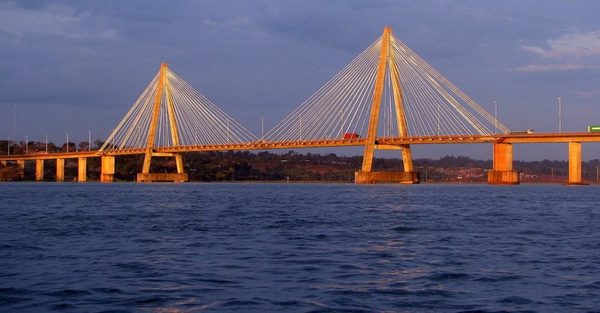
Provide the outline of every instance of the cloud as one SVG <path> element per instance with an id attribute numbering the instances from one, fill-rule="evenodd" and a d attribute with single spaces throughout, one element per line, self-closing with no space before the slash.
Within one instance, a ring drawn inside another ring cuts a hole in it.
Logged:
<path id="1" fill-rule="evenodd" d="M 537 46 L 522 46 L 523 50 L 548 58 L 569 56 L 584 57 L 600 55 L 600 31 L 592 31 L 594 32 L 574 33 L 564 35 L 556 39 L 552 39 L 545 41 L 548 47 L 544 48 Z"/>
<path id="2" fill-rule="evenodd" d="M 579 90 L 581 91 L 576 91 L 575 90 L 574 95 L 580 98 L 589 99 L 595 99 L 599 97 L 600 97 L 600 90 Z"/>
<path id="3" fill-rule="evenodd" d="M 213 19 L 207 18 L 202 21 L 203 24 L 208 26 L 217 27 L 221 26 L 224 27 L 239 27 L 247 25 L 251 22 L 250 21 L 249 17 L 245 16 L 241 16 L 237 17 L 221 21 L 218 21 Z"/>
<path id="4" fill-rule="evenodd" d="M 94 38 L 102 40 L 113 40 L 119 37 L 118 32 L 112 28 L 98 28 L 93 25 L 88 25 L 91 18 L 91 14 L 87 12 L 82 12 L 68 6 L 52 4 L 45 7 L 37 8 L 26 8 L 11 2 L 0 3 L 0 33 L 6 33 L 21 37 L 30 35 L 43 36 L 53 36 L 62 37 L 68 39 L 81 39 Z"/>
<path id="5" fill-rule="evenodd" d="M 588 69 L 592 67 L 590 67 L 578 64 L 533 64 L 531 65 L 523 66 L 516 69 L 516 71 L 521 72 L 531 73 L 548 72 L 565 71 L 574 70 Z"/>

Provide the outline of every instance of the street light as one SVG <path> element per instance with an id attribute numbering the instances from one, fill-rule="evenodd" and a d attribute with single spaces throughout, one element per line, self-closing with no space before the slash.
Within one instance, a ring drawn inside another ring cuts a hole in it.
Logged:
<path id="1" fill-rule="evenodd" d="M 88 151 L 92 150 L 91 149 L 91 130 L 88 130 Z"/>
<path id="2" fill-rule="evenodd" d="M 495 130 L 495 134 L 497 134 L 498 127 L 497 124 L 497 101 L 494 101 L 494 122 Z"/>
<path id="3" fill-rule="evenodd" d="M 231 121 L 227 120 L 227 141 L 225 142 L 230 143 L 230 122 Z"/>
<path id="4" fill-rule="evenodd" d="M 441 104 L 437 103 L 437 135 L 439 136 L 441 135 L 441 131 L 440 116 L 440 105 Z"/>
<path id="5" fill-rule="evenodd" d="M 10 155 L 10 137 L 7 137 L 7 155 Z"/>
<path id="6" fill-rule="evenodd" d="M 66 136 L 66 151 L 68 154 L 69 150 L 69 135 L 67 131 Z"/>
<path id="7" fill-rule="evenodd" d="M 261 116 L 261 140 L 264 140 L 264 118 L 265 117 Z"/>
<path id="8" fill-rule="evenodd" d="M 28 152 L 28 136 L 25 136 L 25 153 L 27 156 Z"/>
<path id="9" fill-rule="evenodd" d="M 45 152 L 48 153 L 48 137 L 46 133 L 45 136 Z"/>
<path id="10" fill-rule="evenodd" d="M 562 131 L 562 107 L 561 98 L 559 97 L 557 98 L 558 102 L 558 130 L 560 134 Z"/>
<path id="11" fill-rule="evenodd" d="M 302 125 L 302 114 L 300 114 L 299 119 L 299 125 L 300 133 L 299 131 L 300 137 L 300 142 L 303 138 L 301 137 L 303 137 L 302 130 L 303 132 Z"/>
<path id="12" fill-rule="evenodd" d="M 339 111 L 340 121 L 341 119 L 340 124 L 340 131 L 338 137 L 340 137 L 340 135 L 343 139 L 344 134 L 343 127 L 344 129 L 343 113 L 341 109 Z"/>

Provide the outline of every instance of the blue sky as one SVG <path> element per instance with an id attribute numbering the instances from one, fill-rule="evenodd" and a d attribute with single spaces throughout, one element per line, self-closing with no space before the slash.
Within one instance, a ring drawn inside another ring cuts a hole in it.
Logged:
<path id="1" fill-rule="evenodd" d="M 385 25 L 392 26 L 396 36 L 489 111 L 493 111 L 493 100 L 498 101 L 500 119 L 511 129 L 557 130 L 557 96 L 563 99 L 565 131 L 585 131 L 587 124 L 600 124 L 600 4 L 596 1 L 22 1 L 0 1 L 0 138 L 13 137 L 13 111 L 16 107 L 15 137 L 42 140 L 47 133 L 52 141 L 62 141 L 67 131 L 75 141 L 86 140 L 89 129 L 97 139 L 106 137 L 156 72 L 161 61 L 168 62 L 172 70 L 255 133 L 260 133 L 260 116 L 265 116 L 265 128 L 272 126 L 308 97 L 380 35 Z M 461 154 L 479 158 L 491 158 L 491 146 L 415 148 L 415 157 L 436 157 L 447 154 Z M 536 145 L 515 147 L 515 157 L 519 159 L 565 159 L 567 145 Z M 599 144 L 584 145 L 584 159 L 600 158 Z"/>

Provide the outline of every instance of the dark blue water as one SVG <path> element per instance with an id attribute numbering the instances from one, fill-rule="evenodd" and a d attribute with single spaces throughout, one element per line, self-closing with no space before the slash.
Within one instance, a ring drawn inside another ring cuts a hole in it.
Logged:
<path id="1" fill-rule="evenodd" d="M 0 312 L 274 312 L 363 312 L 373 311 L 404 312 L 520 312 L 600 312 L 600 191 L 599 187 L 533 186 L 492 187 L 488 186 L 412 186 L 380 185 L 375 186 L 291 184 L 30 184 L 10 183 L 0 185 Z"/>

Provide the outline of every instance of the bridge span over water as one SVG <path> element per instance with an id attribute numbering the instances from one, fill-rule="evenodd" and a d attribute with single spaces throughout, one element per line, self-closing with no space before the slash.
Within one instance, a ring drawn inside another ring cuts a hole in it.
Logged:
<path id="1" fill-rule="evenodd" d="M 359 146 L 364 147 L 363 163 L 361 169 L 355 172 L 355 183 L 395 182 L 400 183 L 419 183 L 419 175 L 413 168 L 411 146 L 426 144 L 489 144 L 493 146 L 493 168 L 488 173 L 488 182 L 492 184 L 519 184 L 519 175 L 513 168 L 513 145 L 536 143 L 568 143 L 569 184 L 582 184 L 581 165 L 582 143 L 600 142 L 600 133 L 533 133 L 513 132 L 443 76 L 392 34 L 392 29 L 387 26 L 381 36 L 322 87 L 263 136 L 258 138 L 179 77 L 165 63 L 98 151 L 88 151 L 0 156 L 0 162 L 16 161 L 18 166 L 24 167 L 26 161 L 36 161 L 36 180 L 44 180 L 44 160 L 56 160 L 56 181 L 64 181 L 64 159 L 78 159 L 78 182 L 87 181 L 87 159 L 101 157 L 101 182 L 114 182 L 115 157 L 126 155 L 144 155 L 143 167 L 137 177 L 137 182 L 168 181 L 187 181 L 188 177 L 184 170 L 182 153 L 214 151 L 286 149 Z M 373 171 L 374 150 L 398 150 L 403 159 L 404 171 L 393 172 Z M 174 157 L 176 166 L 175 173 L 152 173 L 150 165 L 153 157 Z"/>

